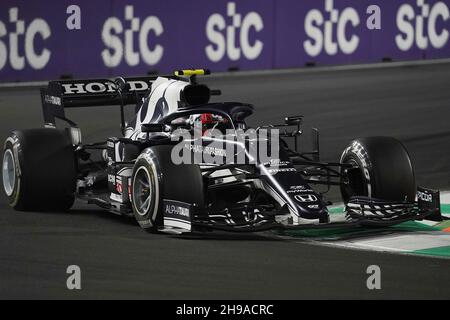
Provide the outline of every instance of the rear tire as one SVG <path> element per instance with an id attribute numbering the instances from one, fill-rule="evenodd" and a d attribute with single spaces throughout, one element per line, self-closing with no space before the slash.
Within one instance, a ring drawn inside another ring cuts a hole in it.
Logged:
<path id="1" fill-rule="evenodd" d="M 64 211 L 70 209 L 74 202 L 74 195 L 76 183 L 76 170 L 74 150 L 70 139 L 65 132 L 54 129 L 41 128 L 19 131 L 15 131 L 5 140 L 2 162 L 2 175 L 3 189 L 7 197 L 10 206 L 19 211 Z"/>
<path id="2" fill-rule="evenodd" d="M 184 164 L 176 165 L 172 162 L 171 157 L 172 146 L 166 145 L 161 145 L 148 148 L 138 157 L 133 169 L 132 180 L 132 205 L 134 214 L 137 221 L 144 230 L 151 232 L 157 232 L 159 227 L 164 226 L 163 207 L 163 199 L 178 201 L 196 205 L 202 207 L 204 204 L 204 194 L 202 174 L 198 165 Z"/>
<path id="3" fill-rule="evenodd" d="M 400 141 L 390 137 L 370 137 L 354 140 L 343 153 L 340 162 L 354 165 L 354 169 L 343 169 L 342 173 L 344 181 L 349 184 L 341 186 L 341 192 L 344 202 L 347 203 L 352 196 L 366 196 L 379 199 L 391 201 L 403 201 L 414 202 L 416 190 L 414 172 L 410 158 L 406 149 Z"/>

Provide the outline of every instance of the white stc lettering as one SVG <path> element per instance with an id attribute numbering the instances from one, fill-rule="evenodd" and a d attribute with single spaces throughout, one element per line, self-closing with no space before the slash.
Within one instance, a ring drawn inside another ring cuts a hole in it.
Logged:
<path id="1" fill-rule="evenodd" d="M 0 70 L 2 70 L 8 63 L 13 70 L 19 71 L 25 69 L 27 65 L 36 70 L 44 69 L 50 60 L 51 55 L 51 51 L 45 47 L 45 41 L 51 37 L 52 33 L 49 25 L 44 19 L 38 18 L 34 19 L 27 25 L 25 20 L 20 19 L 18 8 L 14 7 L 9 9 L 9 24 L 0 21 Z M 34 46 L 37 42 L 44 43 L 44 46 L 38 49 Z M 18 49 L 23 45 L 24 51 L 22 54 Z"/>

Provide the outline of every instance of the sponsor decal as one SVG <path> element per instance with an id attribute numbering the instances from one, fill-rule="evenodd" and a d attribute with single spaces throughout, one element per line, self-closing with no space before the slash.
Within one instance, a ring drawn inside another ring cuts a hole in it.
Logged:
<path id="1" fill-rule="evenodd" d="M 363 172 L 365 177 L 367 180 L 366 187 L 367 185 L 368 196 L 371 197 L 372 193 L 371 179 L 369 169 L 371 168 L 371 164 L 369 162 L 367 153 L 364 148 L 359 142 L 356 141 L 349 147 L 351 151 L 352 151 L 357 155 L 362 165 Z"/>
<path id="2" fill-rule="evenodd" d="M 178 201 L 163 199 L 163 206 L 164 226 L 170 228 L 183 229 L 189 231 L 191 230 L 191 204 L 186 203 Z"/>
<path id="3" fill-rule="evenodd" d="M 296 172 L 298 171 L 294 168 L 293 167 L 289 168 L 284 168 L 270 169 L 268 170 L 270 174 L 274 174 L 288 172 Z"/>
<path id="4" fill-rule="evenodd" d="M 353 30 L 360 25 L 360 18 L 358 13 L 353 7 L 347 7 L 340 11 L 335 8 L 333 0 L 325 0 L 325 15 L 318 9 L 311 9 L 306 15 L 304 21 L 304 28 L 308 39 L 303 42 L 303 47 L 306 53 L 311 57 L 315 57 L 319 55 L 324 51 L 328 55 L 332 56 L 340 52 L 347 55 L 354 53 L 358 48 L 360 40 L 358 36 L 349 30 Z"/>
<path id="5" fill-rule="evenodd" d="M 184 207 L 174 205 L 166 204 L 165 207 L 165 212 L 166 214 L 177 215 L 185 217 L 189 217 L 189 209 L 187 208 L 182 208 Z"/>
<path id="6" fill-rule="evenodd" d="M 47 95 L 45 95 L 44 98 L 45 102 L 51 104 L 61 106 L 62 104 L 61 98 L 59 97 Z"/>
<path id="7" fill-rule="evenodd" d="M 227 15 L 225 17 L 219 13 L 215 13 L 210 16 L 206 23 L 206 35 L 210 43 L 205 49 L 206 55 L 211 62 L 220 62 L 225 56 L 232 61 L 237 61 L 243 56 L 249 60 L 254 60 L 259 57 L 263 49 L 264 45 L 262 41 L 257 39 L 250 41 L 250 34 L 256 34 L 262 31 L 264 27 L 264 23 L 261 15 L 254 11 L 250 12 L 245 15 L 238 13 L 235 2 L 227 2 Z"/>
<path id="8" fill-rule="evenodd" d="M 100 53 L 104 64 L 107 68 L 113 68 L 117 67 L 124 61 L 128 66 L 133 67 L 139 65 L 141 61 L 150 66 L 156 65 L 163 58 L 164 49 L 162 45 L 158 43 L 150 45 L 147 41 L 151 34 L 153 39 L 161 36 L 164 32 L 164 28 L 160 19 L 156 16 L 149 16 L 144 19 L 134 16 L 134 6 L 128 4 L 125 8 L 125 24 L 117 17 L 109 17 L 105 22 L 102 29 L 101 37 L 106 48 Z"/>
<path id="9" fill-rule="evenodd" d="M 269 139 L 267 130 L 259 130 L 257 133 L 255 129 L 242 130 L 226 129 L 225 133 L 217 129 L 208 129 L 205 133 L 200 126 L 193 130 L 177 129 L 171 135 L 171 141 L 178 142 L 172 150 L 171 159 L 174 164 L 200 164 L 204 163 L 209 164 L 245 164 L 268 163 L 270 158 L 279 158 L 279 131 L 274 129 L 270 133 Z"/>
<path id="10" fill-rule="evenodd" d="M 395 37 L 395 42 L 398 48 L 402 51 L 407 51 L 415 46 L 419 49 L 424 50 L 429 48 L 440 49 L 447 45 L 449 37 L 449 32 L 446 28 L 438 27 L 441 21 L 446 23 L 450 17 L 449 9 L 446 3 L 441 1 L 431 4 L 427 3 L 426 0 L 417 0 L 416 6 L 406 3 L 400 6 L 397 12 L 396 18 L 396 22 L 399 33 Z"/>
<path id="11" fill-rule="evenodd" d="M 297 201 L 303 203 L 311 202 L 315 202 L 318 201 L 318 197 L 312 194 L 303 194 L 301 195 L 295 195 L 294 198 Z"/>
<path id="12" fill-rule="evenodd" d="M 112 82 L 104 82 L 106 83 L 98 82 L 82 82 L 78 83 L 61 84 L 64 90 L 63 94 L 67 95 L 80 94 L 92 94 L 113 93 L 117 92 L 116 84 Z M 128 81 L 129 91 L 135 92 L 144 91 L 149 91 L 151 84 L 151 82 L 139 81 Z"/>
<path id="13" fill-rule="evenodd" d="M 164 212 L 164 216 L 167 217 L 179 219 L 187 221 L 190 221 L 190 217 L 191 205 L 183 202 L 171 200 L 167 200 L 165 198 L 163 202 Z"/>
<path id="14" fill-rule="evenodd" d="M 433 198 L 432 194 L 428 194 L 424 192 L 420 191 L 417 191 L 417 196 L 419 200 L 427 202 L 433 202 Z"/>
<path id="15" fill-rule="evenodd" d="M 0 71 L 9 63 L 10 68 L 16 71 L 24 70 L 27 65 L 35 70 L 40 70 L 46 67 L 51 57 L 51 51 L 45 47 L 46 41 L 51 37 L 52 33 L 49 25 L 44 19 L 38 18 L 28 21 L 20 19 L 19 8 L 15 7 L 11 7 L 8 11 L 9 20 L 7 24 L 0 20 Z M 36 43 L 43 43 L 38 50 L 35 45 Z"/>
<path id="16" fill-rule="evenodd" d="M 270 161 L 263 164 L 266 166 L 275 167 L 281 167 L 292 166 L 291 162 L 289 161 L 283 161 L 279 159 L 270 159 Z"/>
<path id="17" fill-rule="evenodd" d="M 212 156 L 220 156 L 225 157 L 226 155 L 226 150 L 219 148 L 207 146 L 204 146 L 196 144 L 185 144 L 185 148 L 186 148 L 195 153 L 203 153 L 208 154 Z"/>
<path id="18" fill-rule="evenodd" d="M 442 215 L 440 201 L 440 192 L 434 190 L 428 189 L 421 187 L 417 187 L 417 193 L 418 205 L 419 209 L 429 212 L 432 215 L 427 216 L 426 220 L 438 221 L 442 221 Z"/>
<path id="19" fill-rule="evenodd" d="M 313 190 L 308 187 L 303 185 L 298 185 L 300 186 L 291 186 L 287 192 L 288 194 L 297 193 L 304 193 L 308 192 L 310 193 L 314 192 Z"/>

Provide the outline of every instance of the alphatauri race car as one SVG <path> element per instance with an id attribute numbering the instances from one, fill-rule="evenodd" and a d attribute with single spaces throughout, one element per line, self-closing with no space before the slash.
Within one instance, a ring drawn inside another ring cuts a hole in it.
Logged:
<path id="1" fill-rule="evenodd" d="M 45 127 L 15 131 L 5 140 L 2 164 L 3 188 L 11 207 L 17 210 L 40 211 L 69 211 L 76 199 L 98 206 L 116 214 L 134 217 L 142 228 L 151 232 L 181 233 L 213 230 L 250 232 L 277 229 L 299 229 L 344 226 L 387 226 L 410 220 L 439 217 L 439 192 L 423 188 L 417 188 L 412 163 L 404 145 L 392 137 L 372 137 L 355 139 L 343 152 L 339 162 L 320 162 L 318 130 L 313 129 L 313 151 L 298 149 L 303 116 L 287 116 L 283 124 L 250 128 L 245 121 L 254 111 L 253 105 L 236 102 L 210 103 L 211 96 L 222 93 L 198 82 L 199 76 L 209 74 L 208 70 L 178 70 L 173 76 L 153 76 L 134 78 L 53 81 L 41 91 L 42 104 Z M 65 108 L 107 106 L 120 108 L 122 136 L 84 145 L 79 126 L 65 116 Z M 340 187 L 345 209 L 345 219 L 333 221 L 325 194 L 316 190 L 319 185 Z M 128 105 L 135 105 L 135 117 L 126 122 L 124 108 Z M 56 122 L 65 124 L 63 129 L 57 129 Z"/>

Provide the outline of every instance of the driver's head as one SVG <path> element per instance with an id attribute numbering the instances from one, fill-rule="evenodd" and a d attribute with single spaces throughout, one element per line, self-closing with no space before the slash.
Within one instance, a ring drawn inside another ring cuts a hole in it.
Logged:
<path id="1" fill-rule="evenodd" d="M 223 131 L 228 127 L 228 119 L 220 115 L 209 113 L 202 113 L 204 114 L 196 115 L 194 119 L 194 123 L 195 127 L 201 127 L 203 135 L 207 130 L 209 130 L 215 129 Z"/>

